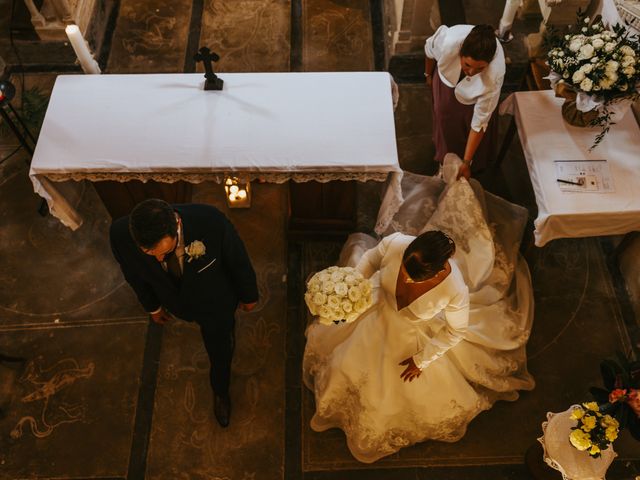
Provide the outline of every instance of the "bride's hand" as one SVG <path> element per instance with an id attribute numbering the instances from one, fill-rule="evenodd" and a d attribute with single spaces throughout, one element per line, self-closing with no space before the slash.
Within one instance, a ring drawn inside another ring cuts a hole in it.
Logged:
<path id="1" fill-rule="evenodd" d="M 415 378 L 419 378 L 421 371 L 416 365 L 412 357 L 410 357 L 399 363 L 400 367 L 406 365 L 406 369 L 401 373 L 400 377 L 405 381 L 411 381 Z"/>

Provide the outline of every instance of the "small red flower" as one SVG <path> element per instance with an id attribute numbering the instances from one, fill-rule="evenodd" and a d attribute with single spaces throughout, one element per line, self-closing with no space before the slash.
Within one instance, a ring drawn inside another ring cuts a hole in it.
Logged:
<path id="1" fill-rule="evenodd" d="M 610 403 L 614 403 L 621 400 L 625 400 L 625 398 L 627 394 L 627 390 L 625 389 L 615 389 L 609 393 L 609 401 Z"/>

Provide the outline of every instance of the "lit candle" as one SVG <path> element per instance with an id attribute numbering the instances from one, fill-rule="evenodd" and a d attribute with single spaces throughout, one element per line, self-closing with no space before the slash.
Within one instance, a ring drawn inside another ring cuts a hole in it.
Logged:
<path id="1" fill-rule="evenodd" d="M 88 74 L 100 74 L 101 72 L 97 62 L 90 53 L 87 43 L 83 37 L 78 26 L 70 23 L 65 29 L 65 31 L 77 57 L 84 72 Z"/>
<path id="2" fill-rule="evenodd" d="M 240 200 L 242 200 L 246 198 L 247 194 L 246 190 L 242 189 L 238 191 L 237 195 Z"/>
<path id="3" fill-rule="evenodd" d="M 230 192 L 234 194 L 237 194 L 239 190 L 239 187 L 236 185 L 232 185 L 230 188 Z"/>

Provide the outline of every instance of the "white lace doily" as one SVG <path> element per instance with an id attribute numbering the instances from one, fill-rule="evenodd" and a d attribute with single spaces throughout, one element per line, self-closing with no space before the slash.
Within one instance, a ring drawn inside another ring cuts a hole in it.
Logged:
<path id="1" fill-rule="evenodd" d="M 542 423 L 543 436 L 537 439 L 541 444 L 544 450 L 543 459 L 550 467 L 560 472 L 565 480 L 604 480 L 606 472 L 612 462 L 617 455 L 611 446 L 602 452 L 600 458 L 593 458 L 585 451 L 579 451 L 570 444 L 569 437 L 572 427 L 576 426 L 578 421 L 571 419 L 571 412 L 579 405 L 573 405 L 568 410 L 558 413 L 547 412 L 547 421 Z"/>

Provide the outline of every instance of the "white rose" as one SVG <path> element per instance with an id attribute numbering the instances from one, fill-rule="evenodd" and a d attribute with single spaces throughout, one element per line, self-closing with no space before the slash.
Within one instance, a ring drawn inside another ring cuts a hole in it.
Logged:
<path id="1" fill-rule="evenodd" d="M 633 66 L 629 66 L 623 69 L 623 73 L 628 77 L 630 77 L 634 75 L 636 71 L 636 70 Z"/>
<path id="2" fill-rule="evenodd" d="M 608 53 L 612 52 L 614 49 L 616 45 L 615 43 L 611 42 L 607 42 L 604 47 L 604 51 Z"/>
<path id="3" fill-rule="evenodd" d="M 601 90 L 601 88 L 599 84 L 594 84 L 593 87 L 593 91 L 597 91 Z"/>
<path id="4" fill-rule="evenodd" d="M 347 323 L 350 323 L 354 321 L 359 317 L 359 313 L 355 312 L 353 312 L 347 314 L 345 319 Z"/>
<path id="5" fill-rule="evenodd" d="M 620 51 L 623 55 L 628 56 L 635 56 L 635 52 L 630 46 L 626 45 L 625 45 L 621 47 Z"/>
<path id="6" fill-rule="evenodd" d="M 594 47 L 590 44 L 586 44 L 581 47 L 580 46 L 579 52 L 578 59 L 589 59 L 594 56 L 595 51 Z"/>
<path id="7" fill-rule="evenodd" d="M 606 71 L 605 74 L 606 78 L 613 84 L 614 83 L 618 80 L 618 75 L 616 72 L 612 71 Z"/>
<path id="8" fill-rule="evenodd" d="M 367 280 L 366 280 L 361 283 L 360 288 L 363 295 L 370 295 L 371 291 L 371 282 Z"/>
<path id="9" fill-rule="evenodd" d="M 334 291 L 336 294 L 343 297 L 347 295 L 349 288 L 347 284 L 343 282 L 339 282 L 335 284 Z"/>
<path id="10" fill-rule="evenodd" d="M 628 89 L 628 85 L 627 84 L 623 84 L 619 86 L 619 90 L 622 91 L 626 91 Z"/>
<path id="11" fill-rule="evenodd" d="M 199 241 L 200 240 L 195 240 L 185 247 L 185 252 L 189 257 L 188 262 L 190 262 L 194 259 L 197 259 L 202 256 L 206 253 L 206 248 L 203 242 Z"/>
<path id="12" fill-rule="evenodd" d="M 330 274 L 334 272 L 339 270 L 339 267 L 337 266 L 331 266 L 326 269 L 326 273 L 327 272 Z"/>
<path id="13" fill-rule="evenodd" d="M 344 275 L 342 272 L 338 271 L 335 271 L 331 273 L 331 281 L 335 283 L 340 282 L 344 279 Z"/>
<path id="14" fill-rule="evenodd" d="M 319 311 L 320 320 L 322 323 L 326 323 L 326 320 L 331 321 L 331 315 L 332 317 L 331 309 L 326 305 L 324 305 L 320 307 L 318 313 Z"/>
<path id="15" fill-rule="evenodd" d="M 340 307 L 338 306 L 337 308 L 331 309 L 331 314 L 330 318 L 333 320 L 339 320 L 344 319 L 345 314 L 344 313 Z"/>
<path id="16" fill-rule="evenodd" d="M 580 69 L 573 73 L 572 79 L 573 83 L 579 83 L 583 80 L 585 79 L 585 72 Z"/>
<path id="17" fill-rule="evenodd" d="M 365 300 L 361 298 L 356 302 L 355 303 L 354 308 L 357 313 L 361 313 L 365 311 L 367 307 L 367 302 L 365 302 Z"/>
<path id="18" fill-rule="evenodd" d="M 609 79 L 605 77 L 599 81 L 599 85 L 601 89 L 605 90 L 609 90 L 613 84 L 613 82 Z"/>
<path id="19" fill-rule="evenodd" d="M 315 293 L 320 291 L 320 283 L 317 281 L 315 281 L 311 280 L 307 287 L 308 292 Z"/>
<path id="20" fill-rule="evenodd" d="M 352 274 L 348 274 L 346 275 L 345 276 L 344 281 L 347 285 L 351 286 L 356 284 L 357 283 L 356 276 Z"/>
<path id="21" fill-rule="evenodd" d="M 594 67 L 593 64 L 585 64 L 581 66 L 579 70 L 583 71 L 586 74 L 591 73 Z"/>
<path id="22" fill-rule="evenodd" d="M 313 301 L 313 294 L 312 294 L 308 292 L 304 295 L 305 302 L 309 309 L 312 315 L 317 315 L 317 310 L 316 306 Z"/>
<path id="23" fill-rule="evenodd" d="M 573 52 L 575 52 L 579 51 L 583 44 L 582 40 L 578 38 L 577 38 L 575 39 L 574 39 L 570 42 L 569 49 L 570 50 Z"/>
<path id="24" fill-rule="evenodd" d="M 560 50 L 557 55 L 560 57 L 563 57 L 565 55 L 563 51 L 561 50 Z"/>
<path id="25" fill-rule="evenodd" d="M 583 91 L 587 92 L 591 91 L 593 84 L 592 80 L 588 78 L 586 78 L 580 83 L 580 87 Z"/>
<path id="26" fill-rule="evenodd" d="M 565 70 L 562 75 L 562 76 L 564 79 L 568 79 L 570 76 L 569 72 L 566 70 Z"/>
<path id="27" fill-rule="evenodd" d="M 329 274 L 325 272 L 321 272 L 317 274 L 317 281 L 324 283 L 328 281 L 330 281 L 331 278 Z M 313 277 L 316 278 L 315 276 Z"/>
<path id="28" fill-rule="evenodd" d="M 586 33 L 588 30 L 588 28 L 586 27 L 584 27 L 580 30 L 584 33 Z"/>
<path id="29" fill-rule="evenodd" d="M 599 57 L 595 56 L 591 58 L 591 63 L 595 64 L 596 63 L 599 61 Z"/>
<path id="30" fill-rule="evenodd" d="M 353 302 L 357 302 L 362 296 L 361 289 L 357 286 L 353 286 L 349 288 L 348 295 L 349 299 Z"/>
<path id="31" fill-rule="evenodd" d="M 327 296 L 324 293 L 318 292 L 314 294 L 313 295 L 313 303 L 318 306 L 325 304 L 327 300 Z"/>
<path id="32" fill-rule="evenodd" d="M 332 309 L 335 309 L 340 307 L 341 299 L 336 295 L 329 295 L 327 299 L 327 306 Z"/>
<path id="33" fill-rule="evenodd" d="M 350 301 L 346 300 L 345 300 L 341 303 L 341 307 L 344 312 L 348 314 L 349 313 L 351 313 L 353 309 L 353 305 Z"/>
<path id="34" fill-rule="evenodd" d="M 587 24 L 589 24 L 590 20 L 590 18 L 589 17 L 585 17 L 584 19 L 584 23 Z"/>
<path id="35" fill-rule="evenodd" d="M 326 294 L 330 294 L 334 291 L 335 285 L 332 281 L 329 280 L 323 283 L 323 285 L 322 292 Z"/>
<path id="36" fill-rule="evenodd" d="M 624 56 L 621 62 L 622 67 L 626 67 L 635 65 L 636 61 L 634 57 L 630 56 L 626 55 L 628 56 Z"/>
<path id="37" fill-rule="evenodd" d="M 608 72 L 613 72 L 617 71 L 619 67 L 619 63 L 613 60 L 609 60 L 611 61 L 606 62 L 605 67 L 605 71 Z"/>
<path id="38" fill-rule="evenodd" d="M 594 49 L 598 50 L 602 48 L 604 46 L 605 42 L 600 38 L 595 38 L 592 42 Z"/>

